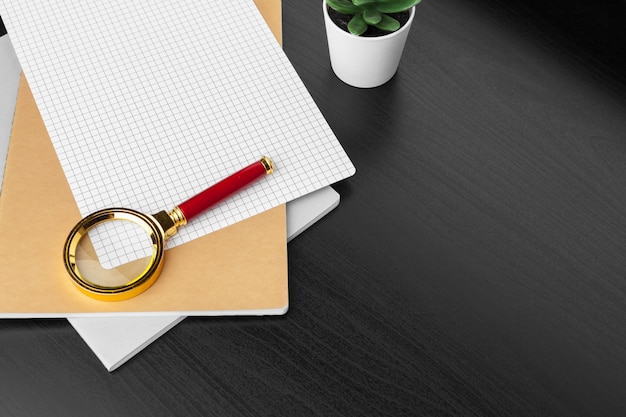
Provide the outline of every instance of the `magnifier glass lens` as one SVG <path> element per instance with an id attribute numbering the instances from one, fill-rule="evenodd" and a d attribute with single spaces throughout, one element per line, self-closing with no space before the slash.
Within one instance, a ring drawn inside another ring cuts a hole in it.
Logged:
<path id="1" fill-rule="evenodd" d="M 92 228 L 79 241 L 76 248 L 76 267 L 87 281 L 98 286 L 109 287 L 115 287 L 127 285 L 141 275 L 150 265 L 155 248 L 151 235 L 140 225 L 130 221 L 121 219 L 116 219 L 97 224 Z"/>

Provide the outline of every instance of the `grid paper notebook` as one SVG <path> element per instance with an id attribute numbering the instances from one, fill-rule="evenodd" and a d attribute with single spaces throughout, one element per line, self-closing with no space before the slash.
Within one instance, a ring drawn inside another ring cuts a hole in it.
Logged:
<path id="1" fill-rule="evenodd" d="M 0 0 L 0 11 L 82 215 L 107 207 L 128 207 L 147 213 L 167 210 L 264 155 L 272 157 L 277 171 L 191 222 L 167 243 L 170 248 L 224 227 L 353 175 L 355 169 L 251 0 L 228 2 L 216 0 L 115 0 L 103 2 L 82 1 Z"/>

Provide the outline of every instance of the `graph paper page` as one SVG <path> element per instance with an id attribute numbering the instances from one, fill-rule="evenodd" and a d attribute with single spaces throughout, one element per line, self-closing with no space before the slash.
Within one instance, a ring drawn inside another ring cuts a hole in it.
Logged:
<path id="1" fill-rule="evenodd" d="M 224 1 L 214 0 L 109 0 L 105 2 L 78 0 L 0 0 L 0 11 L 82 215 L 107 207 L 127 207 L 147 213 L 167 210 L 266 154 L 273 158 L 276 172 L 192 221 L 167 243 L 169 248 L 204 235 L 353 175 L 355 169 L 251 0 Z"/>

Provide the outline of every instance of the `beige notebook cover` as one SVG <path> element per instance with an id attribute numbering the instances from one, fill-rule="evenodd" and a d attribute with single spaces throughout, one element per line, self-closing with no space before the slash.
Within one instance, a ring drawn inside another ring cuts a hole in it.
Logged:
<path id="1" fill-rule="evenodd" d="M 286 217 L 284 205 L 204 237 L 167 251 L 164 270 L 158 281 L 146 292 L 135 298 L 120 302 L 104 302 L 91 299 L 75 289 L 65 272 L 61 255 L 65 237 L 80 215 L 26 80 L 22 77 L 18 97 L 0 205 L 0 286 L 0 317 L 65 317 L 89 314 L 100 315 L 115 313 L 122 315 L 173 312 L 183 315 L 203 315 L 208 311 L 229 314 L 282 314 L 288 307 L 287 257 L 286 246 Z M 277 26 L 272 20 L 280 21 L 280 14 L 275 14 L 267 20 L 276 33 Z M 263 12 L 263 4 L 272 2 L 259 0 L 257 4 Z"/>

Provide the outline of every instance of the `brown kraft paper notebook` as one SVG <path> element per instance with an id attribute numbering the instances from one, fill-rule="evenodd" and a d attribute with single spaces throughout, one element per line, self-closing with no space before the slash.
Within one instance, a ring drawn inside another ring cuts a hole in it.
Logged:
<path id="1" fill-rule="evenodd" d="M 122 315 L 153 313 L 174 313 L 184 315 L 282 314 L 288 309 L 288 291 L 285 204 L 276 208 L 206 236 L 167 251 L 164 269 L 156 283 L 144 293 L 130 300 L 115 302 L 98 301 L 80 293 L 71 282 L 64 268 L 62 256 L 63 243 L 70 229 L 81 217 L 26 80 L 22 77 L 19 90 L 0 207 L 0 317 L 61 317 L 118 313 Z M 276 36 L 280 39 L 280 8 L 267 12 L 275 2 L 268 0 L 256 0 L 257 5 Z"/>

